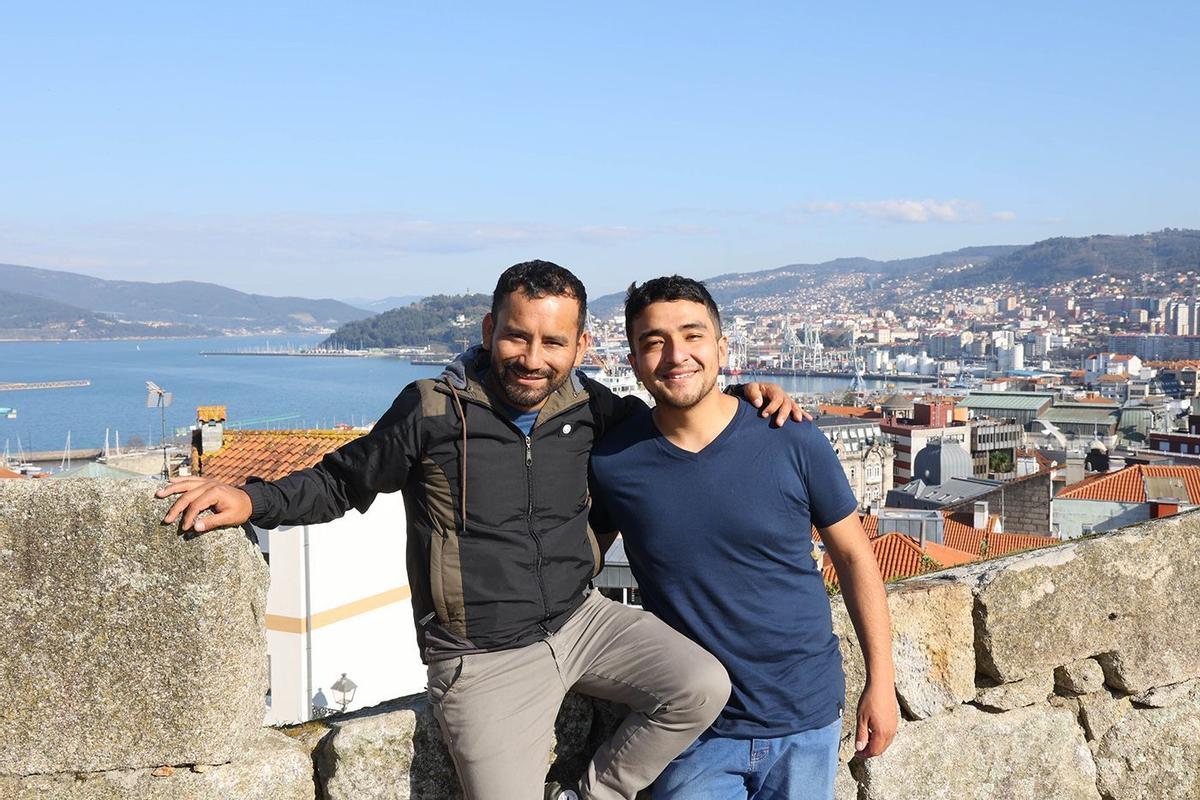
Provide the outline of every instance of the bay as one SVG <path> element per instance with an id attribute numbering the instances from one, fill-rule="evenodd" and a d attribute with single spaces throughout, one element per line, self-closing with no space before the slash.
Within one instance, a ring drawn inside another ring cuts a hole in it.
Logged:
<path id="1" fill-rule="evenodd" d="M 203 356 L 200 351 L 296 348 L 316 345 L 323 336 L 229 337 L 201 339 L 0 343 L 0 382 L 34 382 L 88 379 L 89 387 L 0 392 L 0 405 L 17 408 L 17 419 L 0 418 L 0 438 L 15 455 L 19 438 L 24 451 L 62 450 L 69 430 L 72 448 L 101 448 L 106 430 L 119 431 L 123 448 L 136 438 L 151 446 L 161 441 L 159 410 L 146 408 L 146 381 L 152 381 L 173 394 L 173 404 L 165 410 L 168 440 L 178 429 L 194 425 L 198 405 L 225 405 L 233 427 L 250 422 L 254 428 L 328 428 L 338 423 L 363 424 L 381 416 L 404 386 L 415 379 L 439 374 L 441 367 L 412 365 L 398 358 L 335 358 L 244 356 Z"/>
<path id="2" fill-rule="evenodd" d="M 203 356 L 201 351 L 297 348 L 316 345 L 323 337 L 308 336 L 49 342 L 0 342 L 0 383 L 89 380 L 89 387 L 0 392 L 0 406 L 17 408 L 17 419 L 0 418 L 0 439 L 15 456 L 19 442 L 23 451 L 61 451 L 70 432 L 72 448 L 102 448 L 107 428 L 113 441 L 118 431 L 123 447 L 136 440 L 151 447 L 161 441 L 159 410 L 146 408 L 146 381 L 153 381 L 175 396 L 165 415 L 168 439 L 194 424 L 198 405 L 225 405 L 230 426 L 277 429 L 328 428 L 340 423 L 359 425 L 378 419 L 405 385 L 418 378 L 437 376 L 441 367 L 414 365 L 405 360 L 385 357 L 335 358 L 244 356 Z M 797 394 L 840 394 L 850 385 L 848 377 L 745 376 L 735 380 L 770 380 Z M 883 388 L 883 382 L 867 381 L 869 389 Z"/>

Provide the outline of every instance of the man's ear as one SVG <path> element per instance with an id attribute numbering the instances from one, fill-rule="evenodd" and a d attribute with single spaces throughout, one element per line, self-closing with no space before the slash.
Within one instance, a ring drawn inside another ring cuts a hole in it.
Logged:
<path id="1" fill-rule="evenodd" d="M 718 341 L 719 367 L 724 368 L 728 367 L 728 337 L 725 336 L 721 336 Z"/>
<path id="2" fill-rule="evenodd" d="M 490 347 L 495 323 L 492 315 L 489 311 L 485 315 L 482 321 L 482 349 L 490 351 Z"/>
<path id="3" fill-rule="evenodd" d="M 579 367 L 582 363 L 587 352 L 590 348 L 592 343 L 589 330 L 584 329 L 580 335 L 577 344 L 577 352 L 574 364 L 575 367 Z"/>

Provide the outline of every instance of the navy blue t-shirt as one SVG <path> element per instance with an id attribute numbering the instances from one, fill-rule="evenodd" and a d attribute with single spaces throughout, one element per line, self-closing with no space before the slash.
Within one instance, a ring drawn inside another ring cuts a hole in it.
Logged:
<path id="1" fill-rule="evenodd" d="M 733 685 L 730 701 L 712 727 L 717 734 L 737 738 L 770 738 L 822 727 L 838 719 L 844 700 L 844 679 L 825 586 L 812 556 L 811 524 L 824 528 L 856 511 L 857 503 L 831 446 L 815 424 L 803 423 L 774 428 L 741 400 L 734 418 L 718 437 L 697 454 L 678 448 L 659 432 L 648 409 L 609 432 L 592 451 L 595 525 L 622 532 L 626 551 L 646 609 L 708 650 L 728 669 Z"/>

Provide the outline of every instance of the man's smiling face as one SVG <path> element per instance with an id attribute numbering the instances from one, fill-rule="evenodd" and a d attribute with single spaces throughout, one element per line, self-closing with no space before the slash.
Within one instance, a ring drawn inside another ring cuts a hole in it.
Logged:
<path id="1" fill-rule="evenodd" d="M 483 341 L 491 356 L 490 376 L 507 403 L 517 409 L 531 411 L 540 408 L 554 391 L 566 381 L 572 368 L 579 366 L 590 341 L 588 333 L 579 329 L 580 304 L 575 297 L 549 294 L 534 298 L 519 290 L 508 294 L 495 318 L 489 313 L 483 321 Z"/>
<path id="2" fill-rule="evenodd" d="M 692 408 L 715 389 L 720 368 L 725 365 L 727 357 L 727 340 L 722 336 L 704 304 L 687 300 L 653 302 L 646 306 L 633 322 L 631 333 L 632 349 L 629 359 L 635 372 L 647 390 L 659 404 L 681 409 Z"/>

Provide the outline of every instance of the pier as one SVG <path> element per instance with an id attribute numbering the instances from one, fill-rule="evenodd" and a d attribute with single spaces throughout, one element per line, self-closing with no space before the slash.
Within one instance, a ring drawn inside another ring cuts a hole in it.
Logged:
<path id="1" fill-rule="evenodd" d="M 36 451 L 24 453 L 24 459 L 27 463 L 40 464 L 56 464 L 67 459 L 83 463 L 93 461 L 103 454 L 103 450 L 96 448 L 77 448 L 69 450 Z M 158 454 L 161 460 L 161 450 Z"/>
<path id="2" fill-rule="evenodd" d="M 87 387 L 90 386 L 90 380 L 86 379 L 82 380 L 53 381 L 45 382 L 10 382 L 0 383 L 0 391 L 12 391 Z"/>

